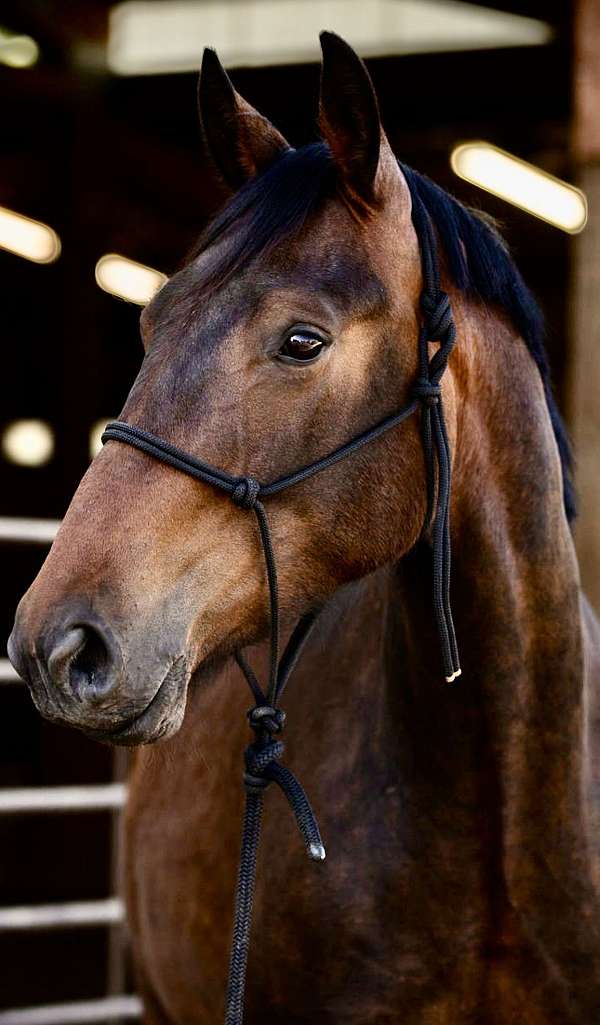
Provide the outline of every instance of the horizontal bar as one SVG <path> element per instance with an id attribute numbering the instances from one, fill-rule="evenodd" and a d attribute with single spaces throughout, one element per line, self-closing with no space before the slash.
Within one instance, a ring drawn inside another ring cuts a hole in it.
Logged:
<path id="1" fill-rule="evenodd" d="M 10 683 L 15 684 L 20 684 L 23 682 L 10 662 L 7 658 L 0 658 L 0 684 L 6 684 Z"/>
<path id="2" fill-rule="evenodd" d="M 30 905 L 0 908 L 0 932 L 13 931 L 22 931 L 100 926 L 119 924 L 124 921 L 125 915 L 123 902 L 117 897 L 102 900 L 43 905 Z"/>
<path id="3" fill-rule="evenodd" d="M 0 814 L 38 813 L 109 810 L 121 808 L 125 802 L 127 789 L 123 782 L 97 785 L 36 787 L 0 789 Z"/>
<path id="4" fill-rule="evenodd" d="M 11 541 L 38 544 L 47 544 L 52 542 L 60 525 L 61 520 L 12 517 L 0 517 L 0 541 Z"/>
<path id="5" fill-rule="evenodd" d="M 80 1025 L 118 1020 L 128 1020 L 142 1017 L 142 1005 L 139 997 L 124 995 L 91 1000 L 24 1008 L 11 1009 L 0 1011 L 0 1025 Z"/>

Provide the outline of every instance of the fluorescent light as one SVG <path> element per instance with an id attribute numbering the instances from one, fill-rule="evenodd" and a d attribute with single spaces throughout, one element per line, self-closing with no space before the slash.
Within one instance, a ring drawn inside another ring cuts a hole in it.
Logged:
<path id="1" fill-rule="evenodd" d="M 27 259 L 41 264 L 53 262 L 57 259 L 61 251 L 61 245 L 59 237 L 53 229 L 46 225 L 0 206 L 0 247 L 8 251 Z"/>
<path id="2" fill-rule="evenodd" d="M 469 142 L 456 146 L 451 155 L 451 167 L 458 176 L 503 199 L 545 221 L 569 233 L 576 234 L 584 228 L 587 221 L 587 202 L 583 191 L 508 153 L 486 142 Z"/>
<path id="3" fill-rule="evenodd" d="M 1 443 L 3 455 L 9 461 L 19 465 L 33 467 L 41 466 L 50 460 L 54 452 L 54 434 L 49 424 L 42 420 L 34 419 L 20 419 L 9 423 L 3 431 Z"/>
<path id="4" fill-rule="evenodd" d="M 89 450 L 90 458 L 92 459 L 100 452 L 103 447 L 101 438 L 108 423 L 115 419 L 114 417 L 110 418 L 104 418 L 95 422 L 90 429 L 89 436 Z"/>
<path id="5" fill-rule="evenodd" d="M 547 44 L 554 35 L 549 24 L 539 20 L 454 0 L 273 0 L 148 0 L 127 0 L 111 8 L 109 19 L 108 63 L 111 70 L 120 75 L 152 74 L 195 70 L 199 67 L 202 48 L 206 45 L 216 48 L 222 61 L 228 66 L 280 64 L 319 60 L 318 34 L 325 27 L 341 34 L 365 57 L 399 54 Z"/>
<path id="6" fill-rule="evenodd" d="M 166 276 L 159 271 L 116 254 L 106 254 L 98 260 L 95 270 L 96 281 L 101 288 L 107 292 L 125 300 L 143 306 L 147 304 L 167 280 Z"/>
<path id="7" fill-rule="evenodd" d="M 13 68 L 25 68 L 33 66 L 39 58 L 39 47 L 35 40 L 29 36 L 15 34 L 0 28 L 0 63 Z"/>

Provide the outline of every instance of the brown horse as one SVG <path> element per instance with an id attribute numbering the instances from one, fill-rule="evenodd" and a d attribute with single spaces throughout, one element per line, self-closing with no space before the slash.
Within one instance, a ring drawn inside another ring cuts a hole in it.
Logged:
<path id="1" fill-rule="evenodd" d="M 324 454 L 403 405 L 416 376 L 421 270 L 407 182 L 418 190 L 439 235 L 458 334 L 442 389 L 453 458 L 453 602 L 464 676 L 444 685 L 431 607 L 424 464 L 417 416 L 326 472 L 269 500 L 284 624 L 327 601 L 286 697 L 290 766 L 298 771 L 317 809 L 329 856 L 322 867 L 305 861 L 291 817 L 278 792 L 267 795 L 247 993 L 247 1021 L 280 1025 L 467 1025 L 592 1025 L 600 1019 L 600 922 L 598 837 L 600 628 L 581 594 L 565 504 L 565 447 L 548 388 L 535 308 L 495 231 L 429 182 L 396 162 L 382 131 L 367 70 L 343 41 L 325 33 L 320 115 L 323 142 L 294 152 L 276 129 L 237 94 L 212 53 L 205 56 L 199 100 L 208 150 L 232 196 L 182 270 L 165 285 L 141 316 L 146 358 L 121 416 L 217 466 L 270 481 Z M 248 695 L 231 653 L 251 643 L 256 666 L 266 663 L 267 591 L 255 520 L 210 488 L 126 445 L 110 444 L 94 459 L 71 504 L 48 559 L 19 608 L 9 653 L 44 716 L 119 743 L 163 742 L 137 752 L 126 819 L 129 913 L 140 986 L 151 1025 L 217 1024 L 222 1012 L 242 801 L 239 779 Z"/>

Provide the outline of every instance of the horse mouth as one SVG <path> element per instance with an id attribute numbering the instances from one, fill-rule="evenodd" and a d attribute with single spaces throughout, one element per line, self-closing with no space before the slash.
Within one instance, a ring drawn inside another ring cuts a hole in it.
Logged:
<path id="1" fill-rule="evenodd" d="M 84 728 L 84 732 L 92 739 L 105 743 L 118 746 L 134 746 L 153 743 L 174 734 L 180 727 L 184 716 L 189 673 L 184 655 L 173 662 L 152 699 L 143 711 L 117 728 L 108 730 L 99 730 Z"/>

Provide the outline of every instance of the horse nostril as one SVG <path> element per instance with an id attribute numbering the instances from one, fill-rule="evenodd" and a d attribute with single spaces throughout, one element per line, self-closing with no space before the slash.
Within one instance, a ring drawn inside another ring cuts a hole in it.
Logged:
<path id="1" fill-rule="evenodd" d="M 51 681 L 65 690 L 69 689 L 80 701 L 95 695 L 99 695 L 110 683 L 111 658 L 107 646 L 98 630 L 87 623 L 71 627 L 68 631 L 56 644 L 48 659 L 48 670 Z"/>

